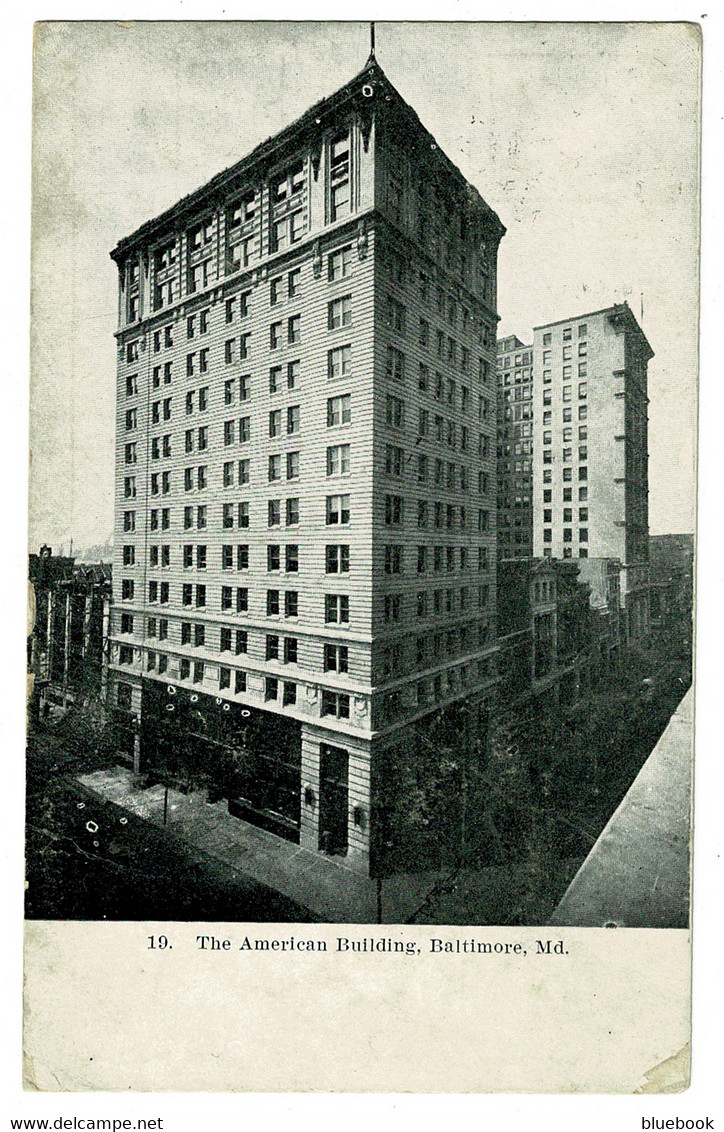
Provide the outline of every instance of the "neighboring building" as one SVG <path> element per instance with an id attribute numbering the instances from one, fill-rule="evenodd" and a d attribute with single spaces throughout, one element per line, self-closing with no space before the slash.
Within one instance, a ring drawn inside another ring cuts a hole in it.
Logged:
<path id="1" fill-rule="evenodd" d="M 104 693 L 105 659 L 111 591 L 111 564 L 76 564 L 73 558 L 54 556 L 50 547 L 42 546 L 39 555 L 29 555 L 29 578 L 32 585 L 35 614 L 33 630 L 28 640 L 28 669 L 33 677 L 32 711 L 44 716 L 54 707 L 64 709 L 75 703 L 100 702 Z"/>
<path id="2" fill-rule="evenodd" d="M 574 704 L 582 693 L 610 674 L 618 662 L 620 606 L 616 586 L 621 565 L 617 562 L 575 561 L 527 558 L 498 561 L 498 637 L 501 704 L 511 706 L 542 696 L 561 704 Z M 607 586 L 603 603 L 591 584 L 592 576 L 600 585 Z M 589 570 L 593 562 L 596 572 Z"/>
<path id="3" fill-rule="evenodd" d="M 368 872 L 379 835 L 376 799 L 390 796 L 386 775 L 414 762 L 415 736 L 435 713 L 465 701 L 473 727 L 484 726 L 495 681 L 496 535 L 495 380 L 497 248 L 505 228 L 444 154 L 371 57 L 361 74 L 241 161 L 119 243 L 112 254 L 119 270 L 119 302 L 114 592 L 109 679 L 120 741 L 139 770 L 182 757 L 189 764 L 220 768 L 236 812 L 312 850 L 326 852 L 357 871 Z"/>
<path id="4" fill-rule="evenodd" d="M 514 334 L 498 341 L 498 437 L 497 460 L 498 494 L 498 557 L 506 559 L 531 557 L 533 553 L 532 468 L 533 438 L 533 347 L 524 345 Z"/>
<path id="5" fill-rule="evenodd" d="M 693 604 L 694 538 L 692 534 L 650 536 L 649 546 L 651 601 L 651 623 L 662 627 L 671 617 L 692 615 Z"/>
<path id="6" fill-rule="evenodd" d="M 626 614 L 626 633 L 629 641 L 645 633 L 648 626 L 648 530 L 647 363 L 654 353 L 627 303 L 534 328 L 534 365 L 533 544 L 535 557 L 618 559 L 622 565 L 621 592 Z"/>

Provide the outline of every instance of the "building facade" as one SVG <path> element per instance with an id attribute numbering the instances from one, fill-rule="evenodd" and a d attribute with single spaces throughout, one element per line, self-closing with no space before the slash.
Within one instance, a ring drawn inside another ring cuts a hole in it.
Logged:
<path id="1" fill-rule="evenodd" d="M 535 328 L 533 350 L 535 443 L 533 457 L 533 549 L 536 556 L 560 558 L 619 560 L 621 564 L 621 594 L 626 613 L 627 638 L 633 639 L 648 631 L 648 466 L 647 363 L 654 354 L 627 303 Z"/>
<path id="2" fill-rule="evenodd" d="M 533 420 L 533 350 L 514 335 L 499 340 L 497 348 L 498 380 L 498 438 L 497 461 L 498 493 L 498 556 L 502 559 L 526 558 L 533 555 L 532 460 L 534 439 Z"/>
<path id="3" fill-rule="evenodd" d="M 111 589 L 111 565 L 106 563 L 80 564 L 70 557 L 53 556 L 51 547 L 43 546 L 38 554 L 29 556 L 29 577 L 32 587 L 34 607 L 34 623 L 28 642 L 28 670 L 33 679 L 31 705 L 33 713 L 42 718 L 75 704 L 102 710 L 105 693 L 106 661 Z"/>
<path id="4" fill-rule="evenodd" d="M 235 813 L 365 874 L 373 867 L 388 769 L 414 764 L 415 735 L 430 717 L 464 700 L 471 720 L 483 720 L 495 682 L 496 521 L 495 428 L 496 262 L 504 226 L 444 154 L 372 58 L 356 78 L 243 160 L 120 242 L 112 253 L 119 275 L 115 547 L 109 682 L 119 741 L 140 771 L 176 762 L 216 768 Z"/>

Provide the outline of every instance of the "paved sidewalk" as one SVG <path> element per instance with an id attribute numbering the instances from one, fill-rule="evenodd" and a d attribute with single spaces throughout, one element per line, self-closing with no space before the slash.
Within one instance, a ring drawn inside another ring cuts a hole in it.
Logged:
<path id="1" fill-rule="evenodd" d="M 580 926 L 662 927 L 683 928 L 689 924 L 689 892 L 693 715 L 693 689 L 683 699 L 632 785 L 573 880 L 549 922 L 553 925 Z"/>
<path id="2" fill-rule="evenodd" d="M 326 920 L 339 923 L 378 923 L 378 881 L 365 878 L 337 863 L 277 837 L 229 814 L 226 801 L 208 804 L 205 793 L 184 794 L 169 788 L 167 803 L 167 827 L 170 833 L 249 878 L 268 886 Z M 450 879 L 439 873 L 406 874 L 384 879 L 381 886 L 381 923 L 406 923 L 425 904 L 417 922 L 459 924 L 504 922 L 511 901 L 511 881 L 507 870 L 492 868 L 476 872 L 465 870 Z M 147 789 L 134 787 L 131 771 L 122 765 L 77 776 L 79 783 L 107 801 L 163 827 L 165 788 L 159 784 Z"/>

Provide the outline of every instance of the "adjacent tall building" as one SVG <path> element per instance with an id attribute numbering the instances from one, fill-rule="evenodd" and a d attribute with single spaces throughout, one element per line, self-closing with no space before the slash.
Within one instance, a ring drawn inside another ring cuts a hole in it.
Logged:
<path id="1" fill-rule="evenodd" d="M 174 759 L 218 769 L 240 815 L 304 846 L 367 873 L 388 830 L 396 782 L 415 776 L 415 735 L 426 730 L 430 716 L 466 700 L 465 720 L 479 734 L 495 683 L 496 533 L 496 265 L 503 224 L 441 150 L 371 57 L 360 75 L 244 159 L 120 242 L 112 253 L 119 275 L 115 546 L 110 683 L 118 734 L 139 769 Z"/>
<path id="2" fill-rule="evenodd" d="M 498 485 L 498 557 L 504 559 L 527 558 L 533 555 L 532 465 L 533 443 L 533 350 L 514 335 L 498 341 L 498 436 L 497 463 Z"/>
<path id="3" fill-rule="evenodd" d="M 532 347 L 512 335 L 498 342 L 498 456 L 499 558 L 508 559 L 531 557 L 578 560 L 580 577 L 590 585 L 592 607 L 603 611 L 622 601 L 626 611 L 625 630 L 629 640 L 643 635 L 648 628 L 648 469 L 647 364 L 654 353 L 627 303 L 535 328 Z"/>
<path id="4" fill-rule="evenodd" d="M 534 392 L 533 517 L 533 553 L 537 557 L 619 560 L 621 564 L 620 591 L 626 611 L 627 633 L 632 639 L 646 632 L 648 624 L 648 428 L 647 365 L 654 352 L 626 303 L 535 328 L 533 346 Z M 586 567 L 582 564 L 581 575 L 586 578 Z"/>

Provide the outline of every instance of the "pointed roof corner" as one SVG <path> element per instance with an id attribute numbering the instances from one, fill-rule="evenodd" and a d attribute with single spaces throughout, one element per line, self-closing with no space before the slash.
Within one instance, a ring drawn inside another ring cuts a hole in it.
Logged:
<path id="1" fill-rule="evenodd" d="M 375 47 L 375 24 L 373 20 L 370 24 L 370 52 L 365 65 L 365 70 L 376 62 Z"/>

